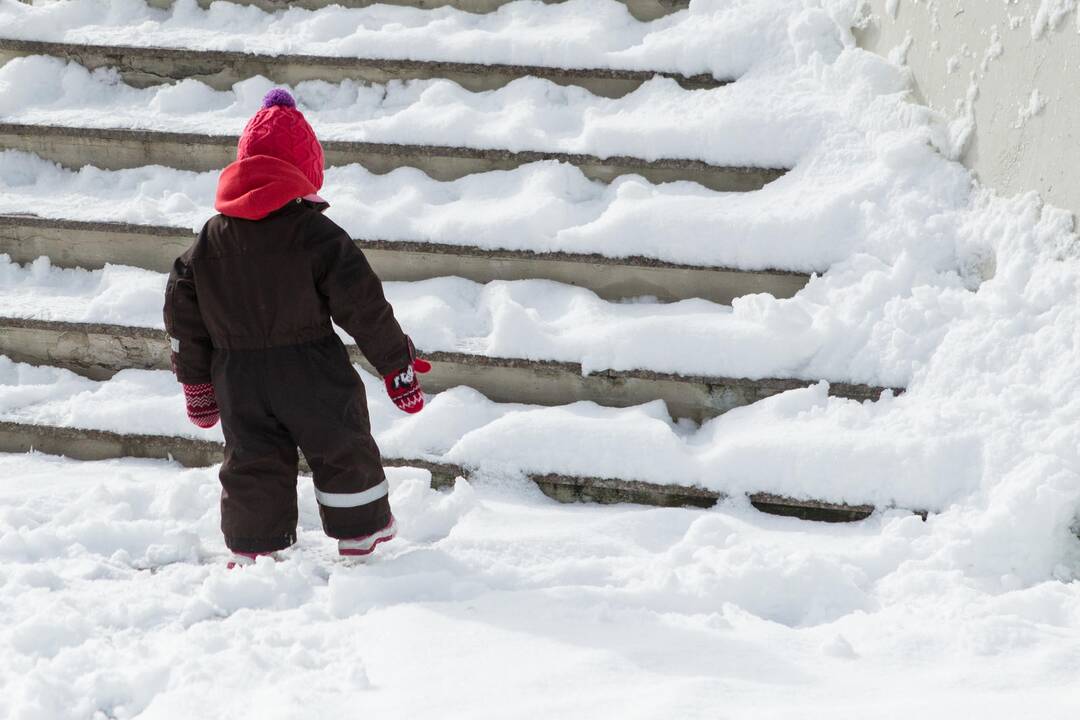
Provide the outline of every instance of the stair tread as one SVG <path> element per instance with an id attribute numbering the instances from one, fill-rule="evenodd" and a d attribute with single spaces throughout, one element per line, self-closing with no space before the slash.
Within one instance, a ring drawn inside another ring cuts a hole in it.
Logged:
<path id="1" fill-rule="evenodd" d="M 385 142 L 345 139 L 320 139 L 326 153 L 365 152 L 388 155 L 403 153 L 440 157 L 513 161 L 517 165 L 546 161 L 553 161 L 574 164 L 625 165 L 629 168 L 706 171 L 713 169 L 736 173 L 767 173 L 773 180 L 782 176 L 790 169 L 782 166 L 720 165 L 693 158 L 663 157 L 651 159 L 625 154 L 594 155 L 586 153 L 539 150 L 511 150 L 494 147 L 473 147 L 465 145 L 437 145 L 403 142 Z M 101 140 L 128 139 L 151 143 L 172 141 L 198 146 L 218 146 L 233 152 L 239 136 L 235 135 L 134 127 L 97 126 L 89 124 L 9 121 L 0 121 L 0 134 L 26 134 L 60 136 L 79 136 Z M 78 113 L 72 112 L 72 119 L 79 119 Z"/>
<path id="2" fill-rule="evenodd" d="M 370 82 L 447 78 L 476 91 L 495 89 L 517 78 L 534 77 L 565 85 L 578 85 L 607 97 L 616 97 L 627 94 L 654 77 L 671 78 L 687 89 L 713 89 L 729 83 L 732 79 L 718 79 L 707 73 L 688 75 L 675 72 L 598 67 L 577 67 L 377 57 L 203 49 L 142 44 L 96 44 L 0 38 L 0 57 L 15 57 L 36 54 L 68 59 L 90 69 L 117 67 L 127 82 L 143 86 L 158 84 L 165 80 L 196 78 L 219 90 L 228 89 L 236 82 L 258 74 L 283 84 L 294 82 L 299 78 L 338 82 L 348 79 Z"/>
<path id="3" fill-rule="evenodd" d="M 204 467 L 222 462 L 223 442 L 181 436 L 123 432 L 0 420 L 0 453 L 34 452 L 66 456 L 74 460 L 96 461 L 127 458 L 172 460 L 185 467 Z M 727 493 L 698 486 L 582 475 L 549 474 L 528 475 L 545 493 L 561 502 L 633 503 L 668 507 L 685 506 L 710 507 L 730 497 Z M 825 522 L 852 522 L 867 518 L 878 510 L 874 505 L 788 496 L 764 492 L 744 493 L 753 506 L 763 512 Z M 431 485 L 436 488 L 451 487 L 457 478 L 470 479 L 470 470 L 462 466 L 420 457 L 384 457 L 383 466 L 389 468 L 417 468 L 431 473 Z M 301 471 L 308 471 L 306 464 L 301 457 Z M 913 510 L 925 518 L 929 511 Z"/>
<path id="4" fill-rule="evenodd" d="M 803 183 L 775 184 L 760 193 L 714 193 L 684 182 L 657 186 L 642 178 L 622 177 L 611 185 L 589 181 L 576 166 L 540 161 L 510 170 L 474 174 L 456 181 L 439 182 L 410 167 L 379 176 L 356 164 L 327 169 L 322 195 L 332 203 L 326 214 L 356 238 L 427 241 L 448 247 L 473 246 L 484 249 L 594 256 L 600 263 L 609 258 L 620 264 L 632 256 L 667 265 L 761 271 L 823 272 L 843 254 L 843 240 L 805 220 L 806 213 L 829 214 L 843 198 L 829 193 L 828 179 L 809 178 L 810 190 Z M 112 171 L 89 166 L 73 171 L 24 152 L 0 152 L 0 212 L 28 217 L 25 223 L 70 220 L 185 227 L 196 231 L 213 213 L 217 172 L 197 173 L 152 165 Z M 785 224 L 773 211 L 777 207 L 792 208 L 797 214 Z M 27 210 L 46 218 L 36 221 Z"/>
<path id="5" fill-rule="evenodd" d="M 758 190 L 788 173 L 786 168 L 711 165 L 699 160 L 672 158 L 650 160 L 629 156 L 600 157 L 576 153 L 473 148 L 469 147 L 326 140 L 322 141 L 327 167 L 358 163 L 379 174 L 402 168 L 415 168 L 440 181 L 453 180 L 485 172 L 514 169 L 530 163 L 550 161 L 575 165 L 590 179 L 609 182 L 622 175 L 640 175 L 654 183 L 685 181 L 698 183 L 707 188 L 725 192 L 742 192 Z M 0 122 L 0 148 L 29 152 L 67 167 L 79 168 L 88 165 L 114 170 L 157 164 L 182 170 L 219 170 L 234 160 L 237 137 L 153 130 Z"/>
<path id="6" fill-rule="evenodd" d="M 682 263 L 638 255 L 631 255 L 612 257 L 597 253 L 575 253 L 566 251 L 488 248 L 471 245 L 415 240 L 397 240 L 357 238 L 353 238 L 362 249 L 398 250 L 404 252 L 418 252 L 463 255 L 497 258 L 522 258 L 556 260 L 591 265 L 620 265 L 691 270 L 719 271 L 786 276 L 808 279 L 807 273 L 773 268 L 748 270 L 720 265 Z M 17 226 L 54 229 L 91 230 L 116 234 L 144 234 L 193 241 L 195 236 L 191 229 L 182 227 L 110 221 L 43 217 L 31 214 L 0 213 L 0 226 Z"/>
<path id="7" fill-rule="evenodd" d="M 808 466 L 801 471 L 800 448 L 812 446 L 814 434 L 777 439 L 774 460 L 775 477 L 751 481 L 733 466 L 718 465 L 710 458 L 738 451 L 747 441 L 746 424 L 741 432 L 677 431 L 669 418 L 655 407 L 601 408 L 584 405 L 548 407 L 492 402 L 464 387 L 430 395 L 428 406 L 417 417 L 398 412 L 385 396 L 379 379 L 363 371 L 374 434 L 384 455 L 398 463 L 427 463 L 444 477 L 459 474 L 460 468 L 523 473 L 564 485 L 573 485 L 569 479 L 585 477 L 620 482 L 691 488 L 700 497 L 749 492 L 853 505 L 892 505 L 894 501 L 912 507 L 928 506 L 929 497 L 897 487 L 867 485 L 847 468 L 834 468 L 823 474 Z M 200 464 L 186 458 L 205 456 L 208 444 L 221 442 L 220 427 L 202 431 L 186 421 L 181 390 L 170 372 L 130 370 L 107 381 L 93 381 L 53 367 L 22 365 L 0 358 L 0 425 L 54 426 L 90 436 L 96 433 L 150 437 L 175 436 L 185 439 L 174 444 L 173 455 L 183 463 Z M 589 453 L 581 456 L 583 438 L 589 437 Z M 21 390 L 16 396 L 2 391 L 13 384 Z M 503 447 L 493 452 L 493 443 Z"/>
<path id="8" fill-rule="evenodd" d="M 522 362 L 557 366 L 577 375 L 605 373 L 637 377 L 693 378 L 706 383 L 713 379 L 784 377 L 783 368 L 813 367 L 813 345 L 774 342 L 777 322 L 790 334 L 794 331 L 778 307 L 773 313 L 744 316 L 707 301 L 690 300 L 672 304 L 607 302 L 580 288 L 547 281 L 527 280 L 478 284 L 457 277 L 405 283 L 385 283 L 386 296 L 395 308 L 395 313 L 425 353 L 439 352 L 480 364 L 485 357 L 500 357 L 499 364 Z M 10 282 L 0 289 L 0 315 L 9 325 L 17 318 L 60 326 L 65 323 L 98 328 L 95 332 L 157 338 L 164 328 L 159 308 L 166 274 L 118 266 L 91 272 L 22 267 L 0 260 Z M 833 357 L 829 380 L 842 380 L 843 358 Z M 790 379 L 803 384 L 823 378 L 796 375 Z"/>
<path id="9" fill-rule="evenodd" d="M 295 9 L 286 15 L 239 11 L 229 4 L 208 11 L 185 8 L 185 12 L 166 15 L 144 8 L 127 8 L 54 22 L 47 11 L 33 8 L 11 9 L 5 35 L 14 38 L 59 42 L 144 45 L 284 54 L 312 54 L 334 56 L 375 55 L 394 59 L 513 63 L 540 66 L 565 65 L 641 70 L 658 69 L 692 75 L 707 72 L 722 78 L 746 67 L 750 62 L 769 58 L 782 44 L 782 37 L 770 32 L 788 20 L 782 12 L 743 14 L 734 9 L 721 12 L 708 8 L 694 10 L 660 24 L 635 22 L 623 4 L 594 2 L 547 5 L 520 2 L 492 16 L 446 8 L 435 10 L 379 5 L 353 9 L 337 7 L 310 11 Z M 725 53 L 694 52 L 724 46 Z M 758 39 L 751 43 L 749 35 L 757 33 Z"/>
<path id="10" fill-rule="evenodd" d="M 587 289 L 608 300 L 651 296 L 662 302 L 699 298 L 722 304 L 731 303 L 735 297 L 762 292 L 781 298 L 792 296 L 810 280 L 807 275 L 785 271 L 761 270 L 753 271 L 672 263 L 639 256 L 612 258 L 598 254 L 489 249 L 474 246 L 414 241 L 356 240 L 374 270 L 385 281 L 416 281 L 449 276 L 460 277 L 479 283 L 541 279 L 564 283 Z M 0 214 L 0 251 L 17 263 L 30 263 L 45 255 L 55 267 L 100 269 L 111 263 L 160 272 L 170 271 L 174 259 L 192 243 L 193 233 L 185 228 L 85 221 L 57 220 Z"/>
<path id="11" fill-rule="evenodd" d="M 364 8 L 376 4 L 412 7 L 428 10 L 448 7 L 472 13 L 490 13 L 517 0 L 227 0 L 232 4 L 257 7 L 267 11 L 275 11 L 299 8 L 316 11 L 337 5 L 347 8 Z M 649 21 L 689 8 L 689 0 L 612 0 L 626 6 L 628 11 L 639 21 Z M 153 7 L 170 8 L 175 0 L 147 0 L 147 4 Z M 201 7 L 206 8 L 215 0 L 196 0 Z M 557 4 L 565 0 L 541 0 L 546 3 Z"/>
<path id="12" fill-rule="evenodd" d="M 807 149 L 808 125 L 822 109 L 808 104 L 796 87 L 761 76 L 706 92 L 691 93 L 672 83 L 651 82 L 627 98 L 608 99 L 534 78 L 524 78 L 510 86 L 484 93 L 473 93 L 452 82 L 436 79 L 368 86 L 348 82 L 333 84 L 300 82 L 293 90 L 305 115 L 329 151 L 347 148 L 417 148 L 429 154 L 525 160 L 558 159 L 577 164 L 601 162 L 673 169 L 744 168 L 748 171 L 772 171 L 771 180 L 793 166 Z M 77 129 L 92 137 L 106 137 L 105 131 L 126 131 L 126 137 L 232 145 L 264 93 L 274 85 L 264 78 L 251 78 L 219 92 L 195 80 L 136 89 L 102 73 L 91 74 L 83 67 L 54 58 L 33 56 L 15 59 L 0 67 L 0 97 L 15 97 L 0 120 L 7 125 L 39 127 L 39 132 L 62 133 Z M 108 113 L 87 113 L 86 96 L 92 96 Z"/>
<path id="13" fill-rule="evenodd" d="M 814 388 L 814 392 L 860 401 L 878 401 L 887 388 L 851 383 L 831 383 L 827 387 L 811 380 L 680 375 L 647 370 L 607 370 L 583 374 L 580 363 L 420 349 L 435 365 L 425 379 L 425 387 L 435 392 L 460 386 L 471 387 L 495 402 L 558 406 L 584 401 L 611 408 L 624 408 L 659 402 L 659 411 L 701 423 L 730 411 L 788 391 Z M 167 369 L 170 365 L 167 338 L 162 330 L 111 325 L 0 317 L 0 352 L 18 361 L 61 366 L 91 378 L 109 378 L 127 369 Z M 348 347 L 353 362 L 374 372 L 355 346 Z M 892 395 L 903 391 L 899 388 L 891 388 Z"/>

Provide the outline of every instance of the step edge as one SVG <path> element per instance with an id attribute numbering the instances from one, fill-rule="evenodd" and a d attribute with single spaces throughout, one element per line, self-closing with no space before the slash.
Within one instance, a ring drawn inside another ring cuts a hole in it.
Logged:
<path id="1" fill-rule="evenodd" d="M 181 453 L 185 450 L 200 452 L 217 451 L 224 449 L 224 443 L 211 440 L 188 437 L 181 435 L 166 435 L 147 433 L 120 432 L 111 430 L 0 420 L 0 434 L 27 432 L 48 432 L 61 441 L 89 440 L 113 443 L 153 443 L 174 445 Z M 461 466 L 425 458 L 383 457 L 383 467 L 414 467 L 427 470 L 432 473 L 433 483 L 437 475 L 443 480 L 443 485 L 448 478 L 451 485 L 454 478 L 467 476 L 467 471 Z M 179 460 L 173 460 L 186 467 L 199 467 L 203 465 L 188 465 Z M 117 459 L 131 456 L 117 455 Z M 301 459 L 301 465 L 306 467 L 306 463 Z"/>
<path id="2" fill-rule="evenodd" d="M 276 55 L 263 52 L 234 51 L 210 49 L 203 50 L 179 47 L 89 44 L 9 38 L 0 38 L 0 51 L 31 52 L 35 54 L 51 55 L 53 51 L 69 49 L 86 53 L 139 55 L 153 59 L 159 58 L 180 60 L 203 58 L 214 61 L 228 61 L 240 58 L 246 61 L 269 63 L 295 63 L 346 69 L 366 66 L 393 69 L 428 69 L 478 74 L 493 73 L 512 75 L 554 76 L 566 79 L 587 79 L 645 81 L 658 76 L 688 83 L 707 89 L 714 89 L 735 82 L 736 78 L 718 78 L 710 73 L 687 74 L 661 70 L 639 70 L 593 67 L 571 67 L 548 65 L 519 65 L 507 63 L 480 63 L 439 60 L 419 60 L 373 57 L 303 54 L 296 53 Z"/>
<path id="3" fill-rule="evenodd" d="M 452 1 L 439 3 L 434 5 L 425 5 L 414 1 L 391 0 L 391 4 L 428 10 L 451 6 L 461 12 L 468 12 L 476 14 L 488 14 L 496 10 L 468 10 L 460 7 Z M 303 7 L 310 9 L 310 5 L 315 5 L 317 10 L 335 4 L 352 9 L 365 8 L 377 3 L 377 0 L 369 0 L 365 2 L 357 2 L 353 0 L 309 0 Z M 231 0 L 239 5 L 261 7 L 267 12 L 278 11 L 290 7 L 285 0 L 265 0 L 261 3 L 257 0 Z M 652 0 L 651 4 L 670 13 L 687 9 L 689 5 L 689 0 Z M 163 8 L 171 7 L 175 0 L 148 0 L 148 4 L 154 7 Z M 614 0 L 629 8 L 634 4 L 634 0 Z M 207 7 L 212 0 L 198 0 L 200 7 Z M 640 22 L 646 22 L 650 20 L 640 18 L 631 11 L 631 15 Z M 502 0 L 497 7 L 508 4 L 513 0 Z M 560 0 L 541 0 L 547 5 Z M 20 0 L 27 3 L 32 0 Z"/>
<path id="4" fill-rule="evenodd" d="M 558 473 L 529 473 L 528 479 L 539 486 L 550 484 L 587 491 L 616 492 L 632 497 L 665 496 L 665 504 L 620 500 L 616 501 L 660 507 L 671 506 L 690 506 L 706 508 L 731 497 L 729 493 L 694 485 L 664 484 L 647 481 L 584 475 L 574 476 Z M 0 436 L 48 433 L 60 441 L 97 441 L 115 444 L 146 443 L 165 444 L 189 448 L 207 454 L 222 451 L 225 445 L 219 441 L 172 435 L 148 434 L 0 420 Z M 862 520 L 880 510 L 873 505 L 790 497 L 772 493 L 748 492 L 744 494 L 760 511 L 770 514 L 784 514 L 785 508 L 810 513 L 819 512 L 824 518 L 844 514 L 851 517 L 847 522 Z M 470 468 L 427 458 L 384 457 L 384 467 L 415 467 L 432 472 L 432 487 L 448 487 L 459 477 L 470 479 Z M 206 467 L 210 465 L 188 464 L 173 458 L 184 467 Z M 911 510 L 926 519 L 930 510 Z M 108 459 L 120 459 L 133 456 L 117 455 Z"/>
<path id="5" fill-rule="evenodd" d="M 686 375 L 641 369 L 627 370 L 604 370 L 584 374 L 581 364 L 564 361 L 490 356 L 448 351 L 424 351 L 418 348 L 418 353 L 431 361 L 476 366 L 553 371 L 608 380 L 638 380 L 681 383 L 725 387 L 757 387 L 779 391 L 805 388 L 818 383 L 821 379 L 731 377 Z M 10 327 L 59 333 L 72 332 L 119 337 L 132 337 L 167 343 L 167 335 L 163 329 L 113 324 L 50 320 L 0 315 L 0 328 Z M 905 389 L 839 381 L 828 381 L 831 394 L 858 400 L 874 400 L 888 390 L 896 395 L 902 394 Z M 360 357 L 358 348 L 349 345 L 350 354 L 355 360 Z"/>
<path id="6" fill-rule="evenodd" d="M 703 160 L 684 158 L 661 158 L 652 160 L 626 155 L 613 155 L 602 157 L 588 154 L 541 151 L 512 151 L 508 149 L 397 143 L 381 143 L 362 141 L 325 139 L 320 141 L 325 151 L 368 153 L 375 155 L 407 155 L 449 158 L 464 160 L 507 161 L 523 165 L 535 162 L 552 161 L 576 165 L 620 165 L 629 168 L 638 167 L 648 170 L 681 170 L 726 173 L 736 175 L 766 174 L 776 180 L 792 170 L 784 167 L 716 165 Z M 132 140 L 140 142 L 159 142 L 166 141 L 198 145 L 233 147 L 238 143 L 238 136 L 144 129 L 87 127 L 50 124 L 0 122 L 0 134 L 31 136 L 70 136 L 106 140 Z"/>
<path id="7" fill-rule="evenodd" d="M 749 270 L 719 265 L 696 265 L 672 262 L 639 255 L 611 257 L 595 253 L 573 253 L 562 251 L 537 251 L 520 249 L 489 249 L 472 245 L 444 243 L 420 240 L 389 240 L 352 237 L 362 249 L 424 253 L 435 255 L 457 255 L 504 260 L 530 260 L 646 268 L 709 272 L 737 273 L 741 275 L 758 275 L 810 280 L 810 273 L 770 268 Z M 196 234 L 192 229 L 177 226 L 155 225 L 109 221 L 93 221 L 43 217 L 35 214 L 0 213 L 0 226 L 19 226 L 62 230 L 67 229 L 119 234 L 138 234 L 195 240 Z"/>

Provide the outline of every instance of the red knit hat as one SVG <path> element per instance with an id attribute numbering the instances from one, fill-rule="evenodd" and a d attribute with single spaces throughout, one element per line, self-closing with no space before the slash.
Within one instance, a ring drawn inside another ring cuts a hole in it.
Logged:
<path id="1" fill-rule="evenodd" d="M 285 161 L 300 170 L 318 191 L 323 184 L 324 160 L 323 150 L 313 130 L 296 106 L 295 100 L 285 89 L 275 88 L 267 93 L 263 101 L 263 108 L 256 113 L 247 124 L 239 140 L 236 159 L 240 161 L 256 155 L 266 155 Z"/>
<path id="2" fill-rule="evenodd" d="M 317 193 L 323 182 L 324 157 L 322 148 L 314 132 L 303 116 L 295 107 L 295 100 L 284 89 L 273 89 L 264 98 L 263 107 L 247 124 L 238 143 L 237 160 L 226 168 L 219 177 L 215 206 L 224 215 L 251 220 L 259 220 L 298 197 L 320 203 L 326 203 Z"/>

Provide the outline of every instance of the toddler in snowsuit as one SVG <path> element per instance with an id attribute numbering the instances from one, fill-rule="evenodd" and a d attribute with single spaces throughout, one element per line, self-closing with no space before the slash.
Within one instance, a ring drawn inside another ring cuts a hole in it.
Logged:
<path id="1" fill-rule="evenodd" d="M 364 388 L 330 319 L 355 338 L 358 348 L 382 376 L 394 404 L 408 413 L 419 412 L 424 401 L 416 374 L 429 370 L 399 326 L 379 280 L 348 234 L 321 213 L 329 205 L 317 194 L 323 182 L 323 148 L 288 92 L 273 89 L 241 135 L 236 160 L 221 173 L 215 205 L 220 214 L 208 220 L 191 248 L 176 260 L 167 285 L 164 312 L 175 374 L 183 387 L 189 418 L 200 427 L 212 427 L 221 416 L 226 455 L 220 471 L 222 531 L 237 564 L 248 564 L 258 555 L 282 550 L 295 543 L 297 520 L 296 485 L 299 447 L 311 468 L 324 531 L 338 541 L 341 555 L 364 555 L 396 534 L 380 455 L 370 431 Z"/>

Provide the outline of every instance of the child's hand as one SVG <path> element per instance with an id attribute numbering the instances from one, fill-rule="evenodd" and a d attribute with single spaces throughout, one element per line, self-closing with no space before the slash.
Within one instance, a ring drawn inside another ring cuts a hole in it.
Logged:
<path id="1" fill-rule="evenodd" d="M 431 364 L 423 358 L 414 358 L 406 368 L 384 376 L 384 380 L 388 394 L 397 407 L 403 411 L 412 414 L 419 412 L 424 407 L 424 396 L 419 381 L 418 374 L 428 373 L 431 369 Z"/>
<path id="2" fill-rule="evenodd" d="M 190 385 L 182 384 L 183 391 L 189 420 L 196 426 L 206 429 L 215 426 L 219 419 L 219 410 L 212 383 Z"/>

